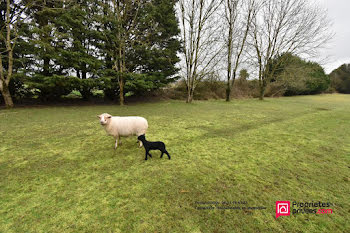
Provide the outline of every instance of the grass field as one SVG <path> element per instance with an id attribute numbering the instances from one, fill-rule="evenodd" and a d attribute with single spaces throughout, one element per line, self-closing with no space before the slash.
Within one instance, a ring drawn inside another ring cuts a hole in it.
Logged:
<path id="1" fill-rule="evenodd" d="M 320 95 L 267 99 L 262 102 L 254 99 L 244 100 L 233 100 L 230 104 L 223 101 L 199 101 L 189 105 L 178 101 L 138 104 L 123 107 L 117 106 L 94 106 L 18 108 L 0 111 L 0 232 L 346 232 L 350 227 L 350 95 Z M 148 140 L 164 140 L 173 159 L 159 158 L 160 152 L 153 152 L 153 157 L 144 162 L 144 149 L 137 146 L 135 137 L 126 138 L 117 150 L 113 149 L 114 141 L 100 126 L 96 115 L 105 112 L 115 115 L 138 115 L 146 117 L 149 123 Z M 333 214 L 324 215 L 310 214 L 295 214 L 275 218 L 275 201 L 320 201 L 333 203 Z M 236 206 L 249 207 L 261 206 L 267 208 L 262 210 L 196 209 L 210 205 L 197 203 L 211 201 L 240 201 L 247 202 Z"/>

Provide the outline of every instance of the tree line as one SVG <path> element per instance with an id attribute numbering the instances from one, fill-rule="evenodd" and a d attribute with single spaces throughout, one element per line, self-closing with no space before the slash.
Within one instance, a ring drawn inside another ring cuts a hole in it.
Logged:
<path id="1" fill-rule="evenodd" d="M 160 88 L 181 78 L 185 81 L 187 102 L 192 102 L 195 90 L 199 82 L 216 72 L 226 79 L 226 100 L 229 101 L 233 85 L 240 70 L 248 66 L 258 79 L 260 93 L 259 98 L 264 98 L 266 87 L 280 76 L 282 67 L 287 67 L 290 56 L 312 56 L 330 39 L 329 24 L 325 10 L 314 5 L 312 1 L 296 0 L 109 0 L 5 0 L 0 2 L 0 90 L 6 106 L 13 107 L 13 95 L 22 96 L 34 95 L 44 100 L 55 99 L 74 90 L 79 91 L 84 99 L 90 99 L 95 89 L 103 90 L 105 96 L 111 99 L 118 99 L 123 106 L 125 95 L 140 95 Z"/>
<path id="2" fill-rule="evenodd" d="M 175 1 L 163 0 L 106 0 L 102 1 L 94 0 L 49 1 L 45 0 L 27 1 L 15 1 L 8 0 L 0 2 L 1 22 L 1 92 L 8 107 L 13 105 L 8 87 L 12 78 L 23 77 L 27 85 L 38 92 L 39 97 L 52 99 L 70 92 L 73 86 L 79 90 L 85 99 L 91 96 L 91 90 L 97 86 L 104 90 L 107 95 L 114 99 L 119 93 L 120 104 L 124 103 L 125 90 L 137 92 L 143 89 L 150 90 L 158 88 L 174 80 L 177 69 L 175 65 L 179 60 L 177 53 L 180 47 L 180 41 L 176 38 L 179 32 L 174 6 Z"/>

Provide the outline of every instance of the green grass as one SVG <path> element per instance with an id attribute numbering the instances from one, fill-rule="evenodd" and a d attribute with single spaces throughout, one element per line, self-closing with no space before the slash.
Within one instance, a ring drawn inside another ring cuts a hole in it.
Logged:
<path id="1" fill-rule="evenodd" d="M 267 99 L 262 102 L 254 99 L 244 100 L 233 100 L 230 104 L 223 101 L 197 101 L 190 105 L 179 101 L 139 104 L 122 107 L 118 106 L 51 107 L 19 108 L 0 111 L 0 232 L 307 232 L 344 232 L 350 229 L 350 95 L 322 95 Z M 153 157 L 144 162 L 144 149 L 137 146 L 135 137 L 124 139 L 123 143 L 115 152 L 113 138 L 106 134 L 95 115 L 105 112 L 115 115 L 138 115 L 146 117 L 149 123 L 148 140 L 164 140 L 173 159 L 159 158 L 160 152 L 153 152 Z M 275 204 L 277 200 L 333 202 L 333 215 L 304 214 L 285 216 L 275 219 Z M 248 206 L 265 206 L 266 210 L 196 210 L 196 201 L 246 201 Z"/>

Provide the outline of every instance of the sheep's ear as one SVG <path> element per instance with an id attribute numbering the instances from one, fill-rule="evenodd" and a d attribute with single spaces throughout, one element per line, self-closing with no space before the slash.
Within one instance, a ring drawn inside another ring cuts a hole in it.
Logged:
<path id="1" fill-rule="evenodd" d="M 113 116 L 110 115 L 108 116 L 107 117 L 107 118 L 111 118 Z"/>
<path id="2" fill-rule="evenodd" d="M 97 115 L 97 118 L 100 118 L 100 115 Z"/>

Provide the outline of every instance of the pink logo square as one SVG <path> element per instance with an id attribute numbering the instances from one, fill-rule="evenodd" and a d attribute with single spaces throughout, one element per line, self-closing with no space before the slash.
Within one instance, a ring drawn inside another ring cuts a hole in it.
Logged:
<path id="1" fill-rule="evenodd" d="M 290 201 L 276 201 L 276 219 L 280 216 L 290 216 Z"/>

